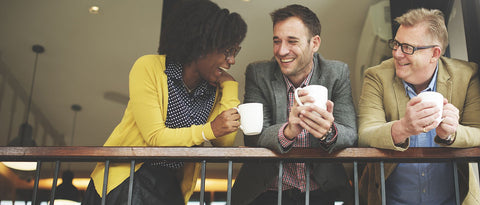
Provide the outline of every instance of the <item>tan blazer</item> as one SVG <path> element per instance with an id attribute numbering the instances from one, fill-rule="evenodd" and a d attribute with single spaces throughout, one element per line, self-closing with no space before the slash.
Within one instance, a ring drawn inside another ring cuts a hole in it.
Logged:
<path id="1" fill-rule="evenodd" d="M 394 59 L 389 59 L 376 66 L 366 70 L 358 108 L 359 134 L 359 146 L 370 147 L 403 151 L 409 148 L 409 140 L 405 147 L 395 146 L 391 135 L 391 129 L 393 122 L 403 117 L 409 97 L 406 93 L 401 79 L 395 76 Z M 480 84 L 477 64 L 441 57 L 439 61 L 439 67 L 437 79 L 437 90 L 451 103 L 459 109 L 460 119 L 460 124 L 457 129 L 455 142 L 451 145 L 441 145 L 460 148 L 480 146 Z M 380 168 L 378 163 L 368 163 L 360 180 L 360 193 L 364 200 L 371 204 L 381 204 Z M 480 204 L 480 189 L 471 169 L 466 163 L 459 163 L 459 174 L 461 198 L 464 204 Z M 385 178 L 389 176 L 398 164 L 392 163 L 385 163 Z"/>

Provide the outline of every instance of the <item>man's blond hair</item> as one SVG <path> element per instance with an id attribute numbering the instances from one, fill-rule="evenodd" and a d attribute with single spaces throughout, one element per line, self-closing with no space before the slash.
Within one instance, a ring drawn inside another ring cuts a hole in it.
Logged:
<path id="1" fill-rule="evenodd" d="M 409 27 L 418 25 L 424 23 L 427 25 L 427 30 L 433 39 L 438 41 L 442 45 L 438 45 L 442 48 L 442 54 L 444 53 L 446 48 L 448 45 L 448 34 L 443 14 L 440 10 L 436 9 L 431 10 L 423 8 L 414 9 L 410 10 L 406 13 L 399 17 L 395 18 L 395 21 L 404 26 Z"/>

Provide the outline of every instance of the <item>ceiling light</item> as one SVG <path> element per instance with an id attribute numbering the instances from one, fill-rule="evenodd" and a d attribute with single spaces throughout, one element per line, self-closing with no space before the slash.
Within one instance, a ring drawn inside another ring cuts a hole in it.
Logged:
<path id="1" fill-rule="evenodd" d="M 36 162 L 31 162 L 13 161 L 4 161 L 3 164 L 8 167 L 11 168 L 23 171 L 31 171 L 36 170 L 37 164 Z"/>
<path id="2" fill-rule="evenodd" d="M 69 200 L 59 199 L 55 199 L 54 202 L 54 204 L 59 205 L 79 205 L 82 203 L 78 202 Z"/>
<path id="3" fill-rule="evenodd" d="M 62 177 L 62 183 L 56 187 L 56 191 L 54 199 L 56 205 L 57 201 L 57 200 L 61 200 L 66 203 L 64 204 L 79 204 L 81 200 L 80 199 L 80 194 L 77 188 L 73 184 L 74 174 L 71 170 L 67 170 L 63 172 Z"/>
<path id="4" fill-rule="evenodd" d="M 78 189 L 73 184 L 74 175 L 73 171 L 70 170 L 70 163 L 68 166 L 69 168 L 63 172 L 62 177 L 62 184 L 58 185 L 56 189 L 57 189 L 57 194 L 56 192 L 54 199 L 55 197 L 54 203 L 57 204 L 69 205 L 72 204 L 80 204 L 80 195 Z M 72 128 L 72 133 L 71 137 L 70 146 L 73 146 L 73 142 L 75 131 L 77 112 L 81 110 L 82 108 L 81 106 L 77 104 L 72 104 L 71 108 L 74 112 Z"/>
<path id="5" fill-rule="evenodd" d="M 101 9 L 97 6 L 91 6 L 89 9 L 89 13 L 94 14 L 99 14 L 99 11 Z"/>
<path id="6" fill-rule="evenodd" d="M 37 63 L 39 54 L 45 51 L 44 47 L 40 45 L 32 45 L 32 51 L 36 53 L 35 58 L 33 70 L 32 79 L 29 98 L 28 98 L 26 110 L 25 115 L 25 120 L 20 127 L 18 136 L 8 143 L 7 147 L 8 146 L 28 147 L 37 146 L 32 136 L 32 127 L 29 123 L 30 107 L 31 109 L 33 91 L 36 73 Z M 36 170 L 37 166 L 37 162 L 4 162 L 5 166 L 6 166 L 12 169 L 24 171 L 31 171 Z"/>

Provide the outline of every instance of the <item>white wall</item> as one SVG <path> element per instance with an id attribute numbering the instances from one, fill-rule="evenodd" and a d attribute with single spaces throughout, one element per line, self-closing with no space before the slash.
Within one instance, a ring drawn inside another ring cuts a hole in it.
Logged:
<path id="1" fill-rule="evenodd" d="M 464 60 L 468 60 L 464 27 L 463 16 L 461 4 L 461 0 L 455 0 L 450 17 L 448 25 L 449 41 L 450 51 L 451 53 L 451 57 Z"/>

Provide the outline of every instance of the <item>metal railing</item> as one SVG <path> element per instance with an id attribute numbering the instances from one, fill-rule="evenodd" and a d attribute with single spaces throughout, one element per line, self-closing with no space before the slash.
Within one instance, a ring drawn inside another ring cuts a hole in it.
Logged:
<path id="1" fill-rule="evenodd" d="M 402 162 L 406 163 L 415 162 L 453 162 L 455 183 L 456 199 L 457 204 L 460 204 L 458 184 L 458 175 L 456 167 L 458 162 L 480 162 L 480 147 L 468 148 L 410 148 L 406 151 L 402 152 L 372 148 L 347 148 L 331 153 L 320 149 L 306 148 L 296 148 L 285 154 L 276 153 L 266 148 L 232 147 L 227 148 L 205 147 L 194 147 L 190 148 L 180 147 L 0 147 L 0 161 L 38 161 L 32 201 L 35 205 L 41 162 L 55 162 L 54 182 L 51 189 L 54 190 L 58 176 L 60 162 L 105 162 L 106 167 L 105 172 L 107 175 L 110 162 L 131 162 L 131 176 L 133 176 L 135 163 L 153 159 L 190 161 L 202 163 L 201 170 L 201 181 L 200 204 L 204 204 L 206 162 L 228 162 L 228 176 L 227 205 L 231 204 L 231 195 L 233 162 L 245 162 L 263 160 L 279 162 L 279 176 L 281 176 L 283 162 L 305 162 L 308 167 L 311 162 L 332 162 L 353 163 L 353 180 L 355 204 L 359 204 L 358 175 L 358 162 L 379 162 L 381 166 L 381 172 L 384 173 L 384 162 Z M 382 175 L 382 204 L 385 204 L 385 180 Z M 129 204 L 131 204 L 133 177 L 130 177 Z M 104 193 L 108 181 L 108 177 L 104 177 Z M 308 204 L 309 189 L 306 191 L 306 204 Z M 55 194 L 52 190 L 50 202 L 53 202 Z M 281 191 L 279 191 L 278 200 L 281 205 Z M 279 185 L 282 184 L 281 177 L 279 177 Z M 105 196 L 101 204 L 105 204 Z M 307 177 L 309 172 L 307 167 Z"/>

